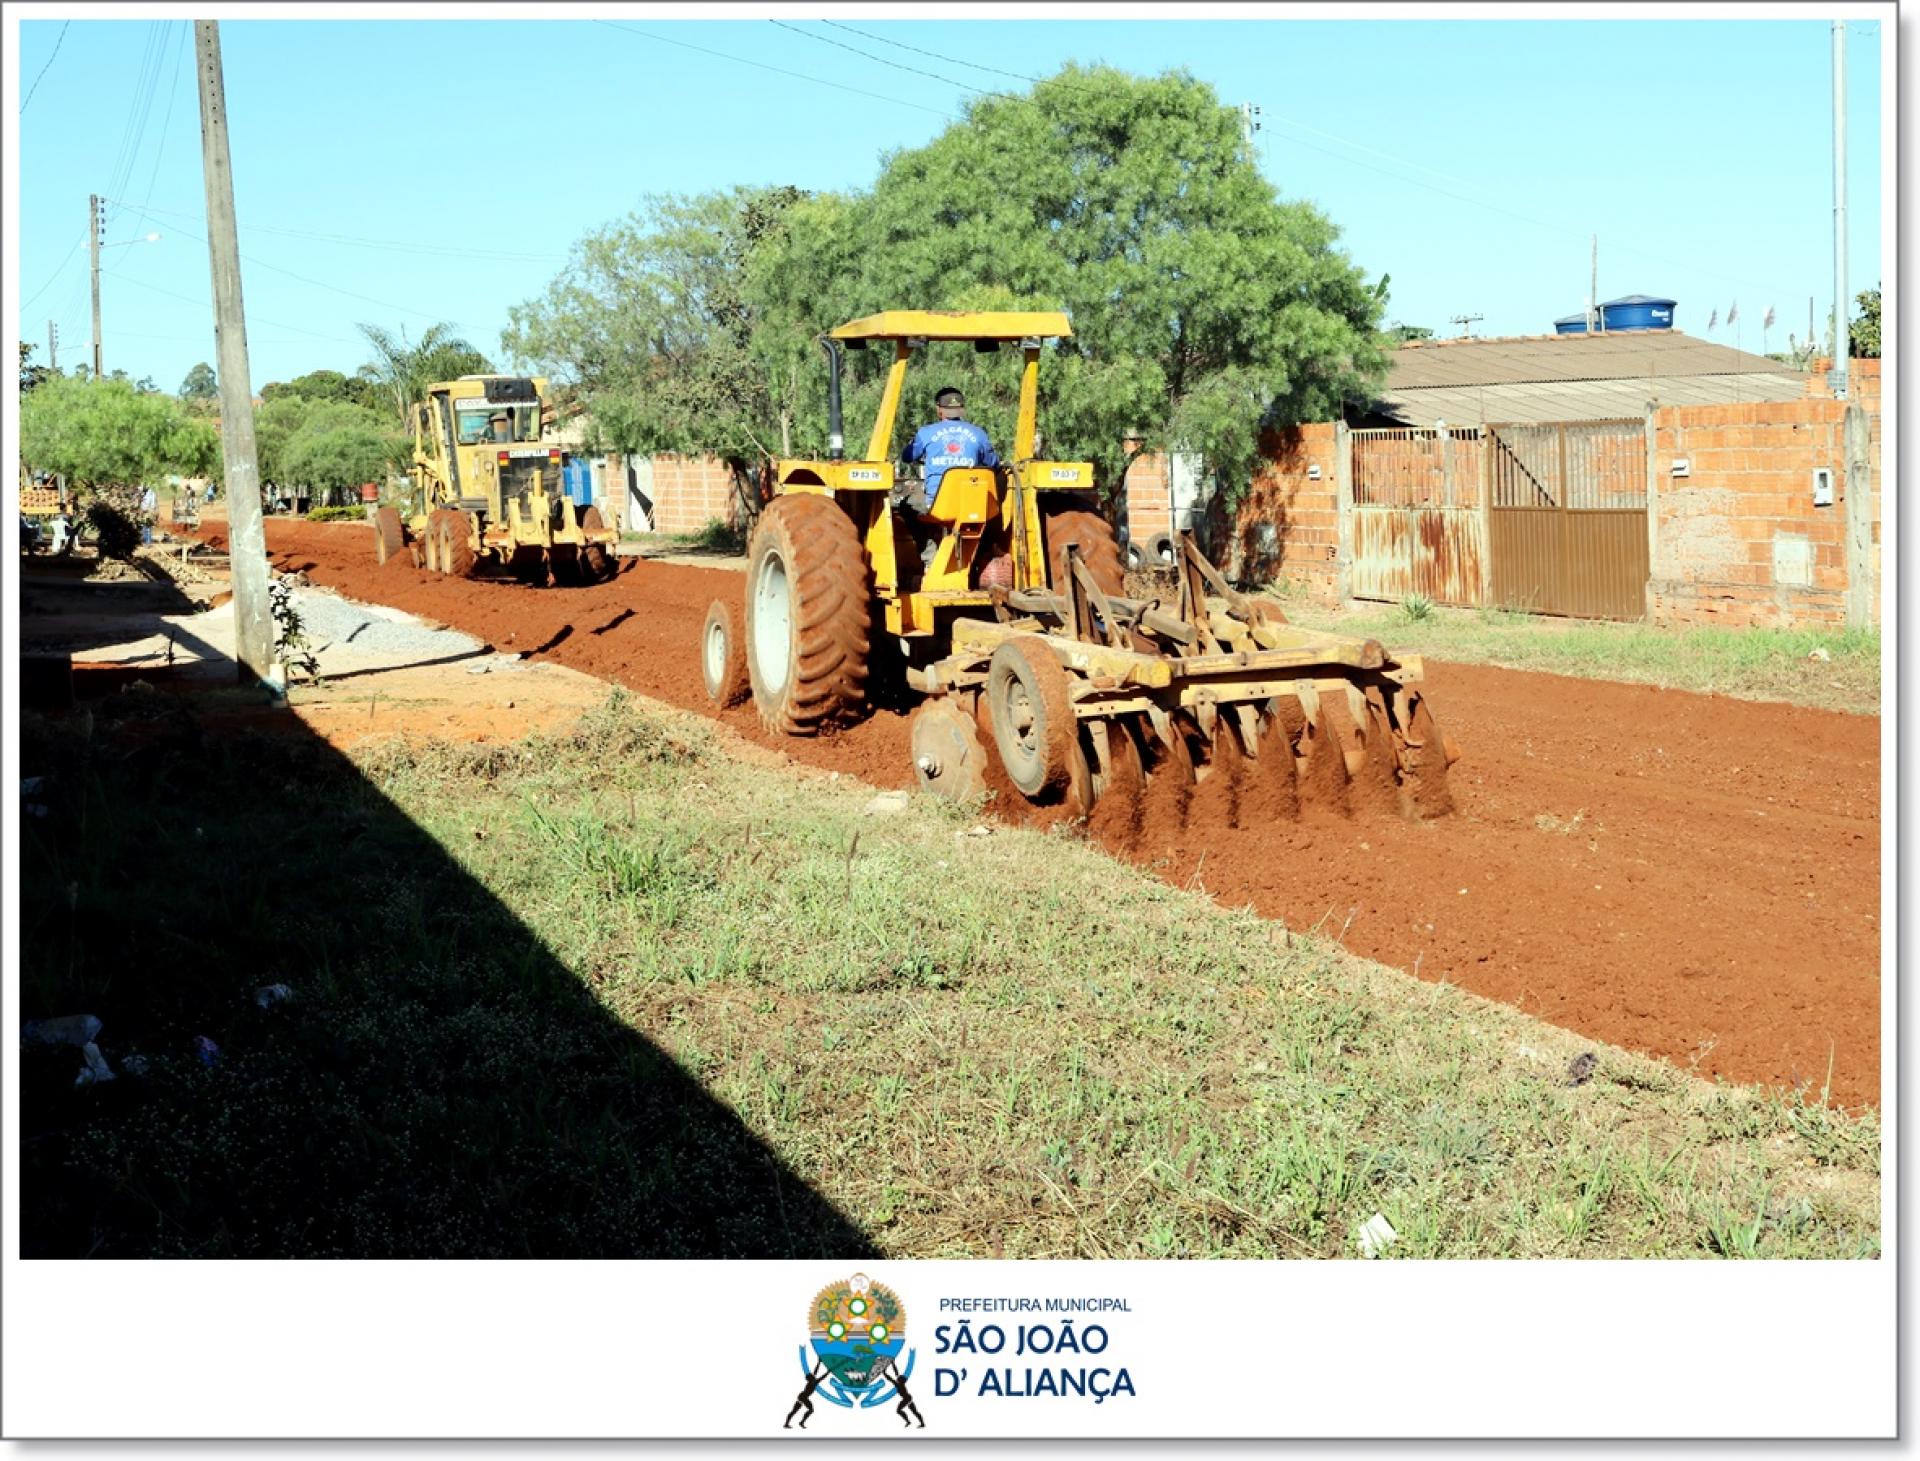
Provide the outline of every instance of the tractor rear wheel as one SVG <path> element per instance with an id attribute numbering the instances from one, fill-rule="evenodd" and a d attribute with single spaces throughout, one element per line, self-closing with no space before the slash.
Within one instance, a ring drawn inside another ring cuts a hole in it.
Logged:
<path id="1" fill-rule="evenodd" d="M 1066 789 L 1071 779 L 1077 729 L 1066 672 L 1045 640 L 1032 634 L 1008 639 L 995 650 L 989 663 L 986 696 L 1000 759 L 1013 785 L 1030 799 L 1039 800 Z"/>
<path id="2" fill-rule="evenodd" d="M 1074 544 L 1096 583 L 1105 595 L 1118 596 L 1124 593 L 1125 567 L 1116 535 L 1111 525 L 1097 513 L 1081 509 L 1050 511 L 1043 520 L 1050 582 L 1055 594 L 1068 593 L 1067 544 Z"/>
<path id="3" fill-rule="evenodd" d="M 762 512 L 749 545 L 745 640 L 752 695 L 762 722 L 769 730 L 785 734 L 811 734 L 857 714 L 866 704 L 871 630 L 870 571 L 860 537 L 847 513 L 830 497 L 808 494 L 781 495 Z"/>
<path id="4" fill-rule="evenodd" d="M 390 505 L 380 507 L 374 516 L 376 561 L 383 566 L 402 551 L 405 545 L 405 528 L 397 508 Z"/>

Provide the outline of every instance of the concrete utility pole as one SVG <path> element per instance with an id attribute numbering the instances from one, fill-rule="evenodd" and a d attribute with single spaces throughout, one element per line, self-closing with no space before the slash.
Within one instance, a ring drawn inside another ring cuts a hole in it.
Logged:
<path id="1" fill-rule="evenodd" d="M 1832 46 L 1833 52 L 1834 216 L 1835 326 L 1832 370 L 1829 378 L 1833 396 L 1843 400 L 1847 398 L 1850 343 L 1847 267 L 1846 183 L 1846 41 L 1844 20 L 1834 20 L 1832 24 Z"/>
<path id="2" fill-rule="evenodd" d="M 58 368 L 57 354 L 58 346 L 58 333 L 57 324 L 50 319 L 48 323 L 49 331 L 49 366 L 50 370 L 57 372 Z"/>
<path id="3" fill-rule="evenodd" d="M 1254 134 L 1261 129 L 1261 123 L 1257 120 L 1261 113 L 1261 108 L 1250 103 L 1242 103 L 1240 108 L 1243 138 L 1251 156 L 1254 145 Z"/>
<path id="4" fill-rule="evenodd" d="M 101 208 L 99 196 L 90 194 L 88 227 L 91 270 L 92 317 L 92 371 L 95 380 L 103 376 L 100 283 Z"/>
<path id="5" fill-rule="evenodd" d="M 240 681 L 269 682 L 273 658 L 266 555 L 239 262 L 218 21 L 194 21 L 203 139 L 203 162 L 222 417 L 222 439 L 230 528 L 229 546 L 236 629 L 236 654 Z"/>
<path id="6" fill-rule="evenodd" d="M 1599 316 L 1597 302 L 1597 233 L 1592 236 L 1591 270 L 1590 279 L 1589 308 L 1587 324 L 1589 333 L 1596 332 L 1599 327 Z"/>

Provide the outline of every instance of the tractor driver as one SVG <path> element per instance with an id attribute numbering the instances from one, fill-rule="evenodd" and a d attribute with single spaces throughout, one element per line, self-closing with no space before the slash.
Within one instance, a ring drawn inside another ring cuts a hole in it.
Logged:
<path id="1" fill-rule="evenodd" d="M 1000 461 L 985 430 L 964 418 L 965 404 L 962 392 L 950 386 L 937 391 L 934 399 L 939 420 L 919 428 L 905 454 L 905 461 L 925 463 L 925 493 L 928 512 L 932 510 L 944 473 L 951 468 L 996 467 Z"/>
<path id="2" fill-rule="evenodd" d="M 511 441 L 511 418 L 506 411 L 496 411 L 488 418 L 488 439 L 493 443 L 506 443 Z"/>

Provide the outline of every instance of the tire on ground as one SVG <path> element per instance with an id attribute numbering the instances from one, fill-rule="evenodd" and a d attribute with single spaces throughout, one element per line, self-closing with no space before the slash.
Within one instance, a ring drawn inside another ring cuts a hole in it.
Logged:
<path id="1" fill-rule="evenodd" d="M 711 603 L 703 626 L 701 642 L 701 662 L 704 684 L 710 699 L 723 708 L 739 704 L 752 693 L 748 674 L 743 615 L 739 603 L 728 597 Z"/>
<path id="2" fill-rule="evenodd" d="M 470 541 L 474 521 L 468 513 L 448 509 L 444 514 L 441 560 L 441 571 L 462 579 L 471 576 L 475 563 L 475 554 Z"/>
<path id="3" fill-rule="evenodd" d="M 1077 545 L 1082 559 L 1104 594 L 1118 596 L 1124 594 L 1125 566 L 1114 528 L 1098 513 L 1077 508 L 1047 512 L 1043 521 L 1050 585 L 1055 593 L 1067 593 L 1066 546 Z"/>
<path id="4" fill-rule="evenodd" d="M 866 706 L 871 634 L 870 573 L 865 551 L 851 519 L 832 498 L 808 493 L 778 497 L 760 516 L 749 545 L 745 637 L 751 693 L 763 724 L 776 733 L 806 735 L 856 715 Z"/>
<path id="5" fill-rule="evenodd" d="M 405 544 L 405 528 L 397 508 L 390 504 L 377 509 L 374 517 L 376 561 L 383 566 L 403 551 Z"/>
<path id="6" fill-rule="evenodd" d="M 1030 799 L 1041 800 L 1063 791 L 1070 782 L 1077 727 L 1070 697 L 1068 675 L 1045 640 L 1032 634 L 1008 639 L 995 650 L 989 664 L 986 697 L 995 741 L 1003 766 L 1014 786 Z"/>
<path id="7" fill-rule="evenodd" d="M 601 583 L 613 577 L 616 567 L 613 557 L 601 543 L 588 543 L 579 550 L 579 565 L 583 580 L 588 583 Z M 604 531 L 604 519 L 597 506 L 586 506 L 579 515 L 579 525 L 584 532 Z"/>

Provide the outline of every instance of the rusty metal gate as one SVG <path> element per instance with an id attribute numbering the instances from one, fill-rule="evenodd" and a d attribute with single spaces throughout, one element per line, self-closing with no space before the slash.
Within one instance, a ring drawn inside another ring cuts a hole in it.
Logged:
<path id="1" fill-rule="evenodd" d="M 1490 599 L 1495 606 L 1576 617 L 1636 620 L 1644 618 L 1649 571 L 1648 498 L 1645 427 L 1640 419 L 1484 427 L 1489 489 Z"/>
<path id="2" fill-rule="evenodd" d="M 1422 428 L 1367 428 L 1352 431 L 1350 456 L 1352 544 L 1350 591 L 1353 597 L 1397 601 L 1416 593 L 1440 604 L 1473 607 L 1483 603 L 1483 567 L 1487 551 L 1481 432 L 1476 428 L 1453 430 Z"/>

